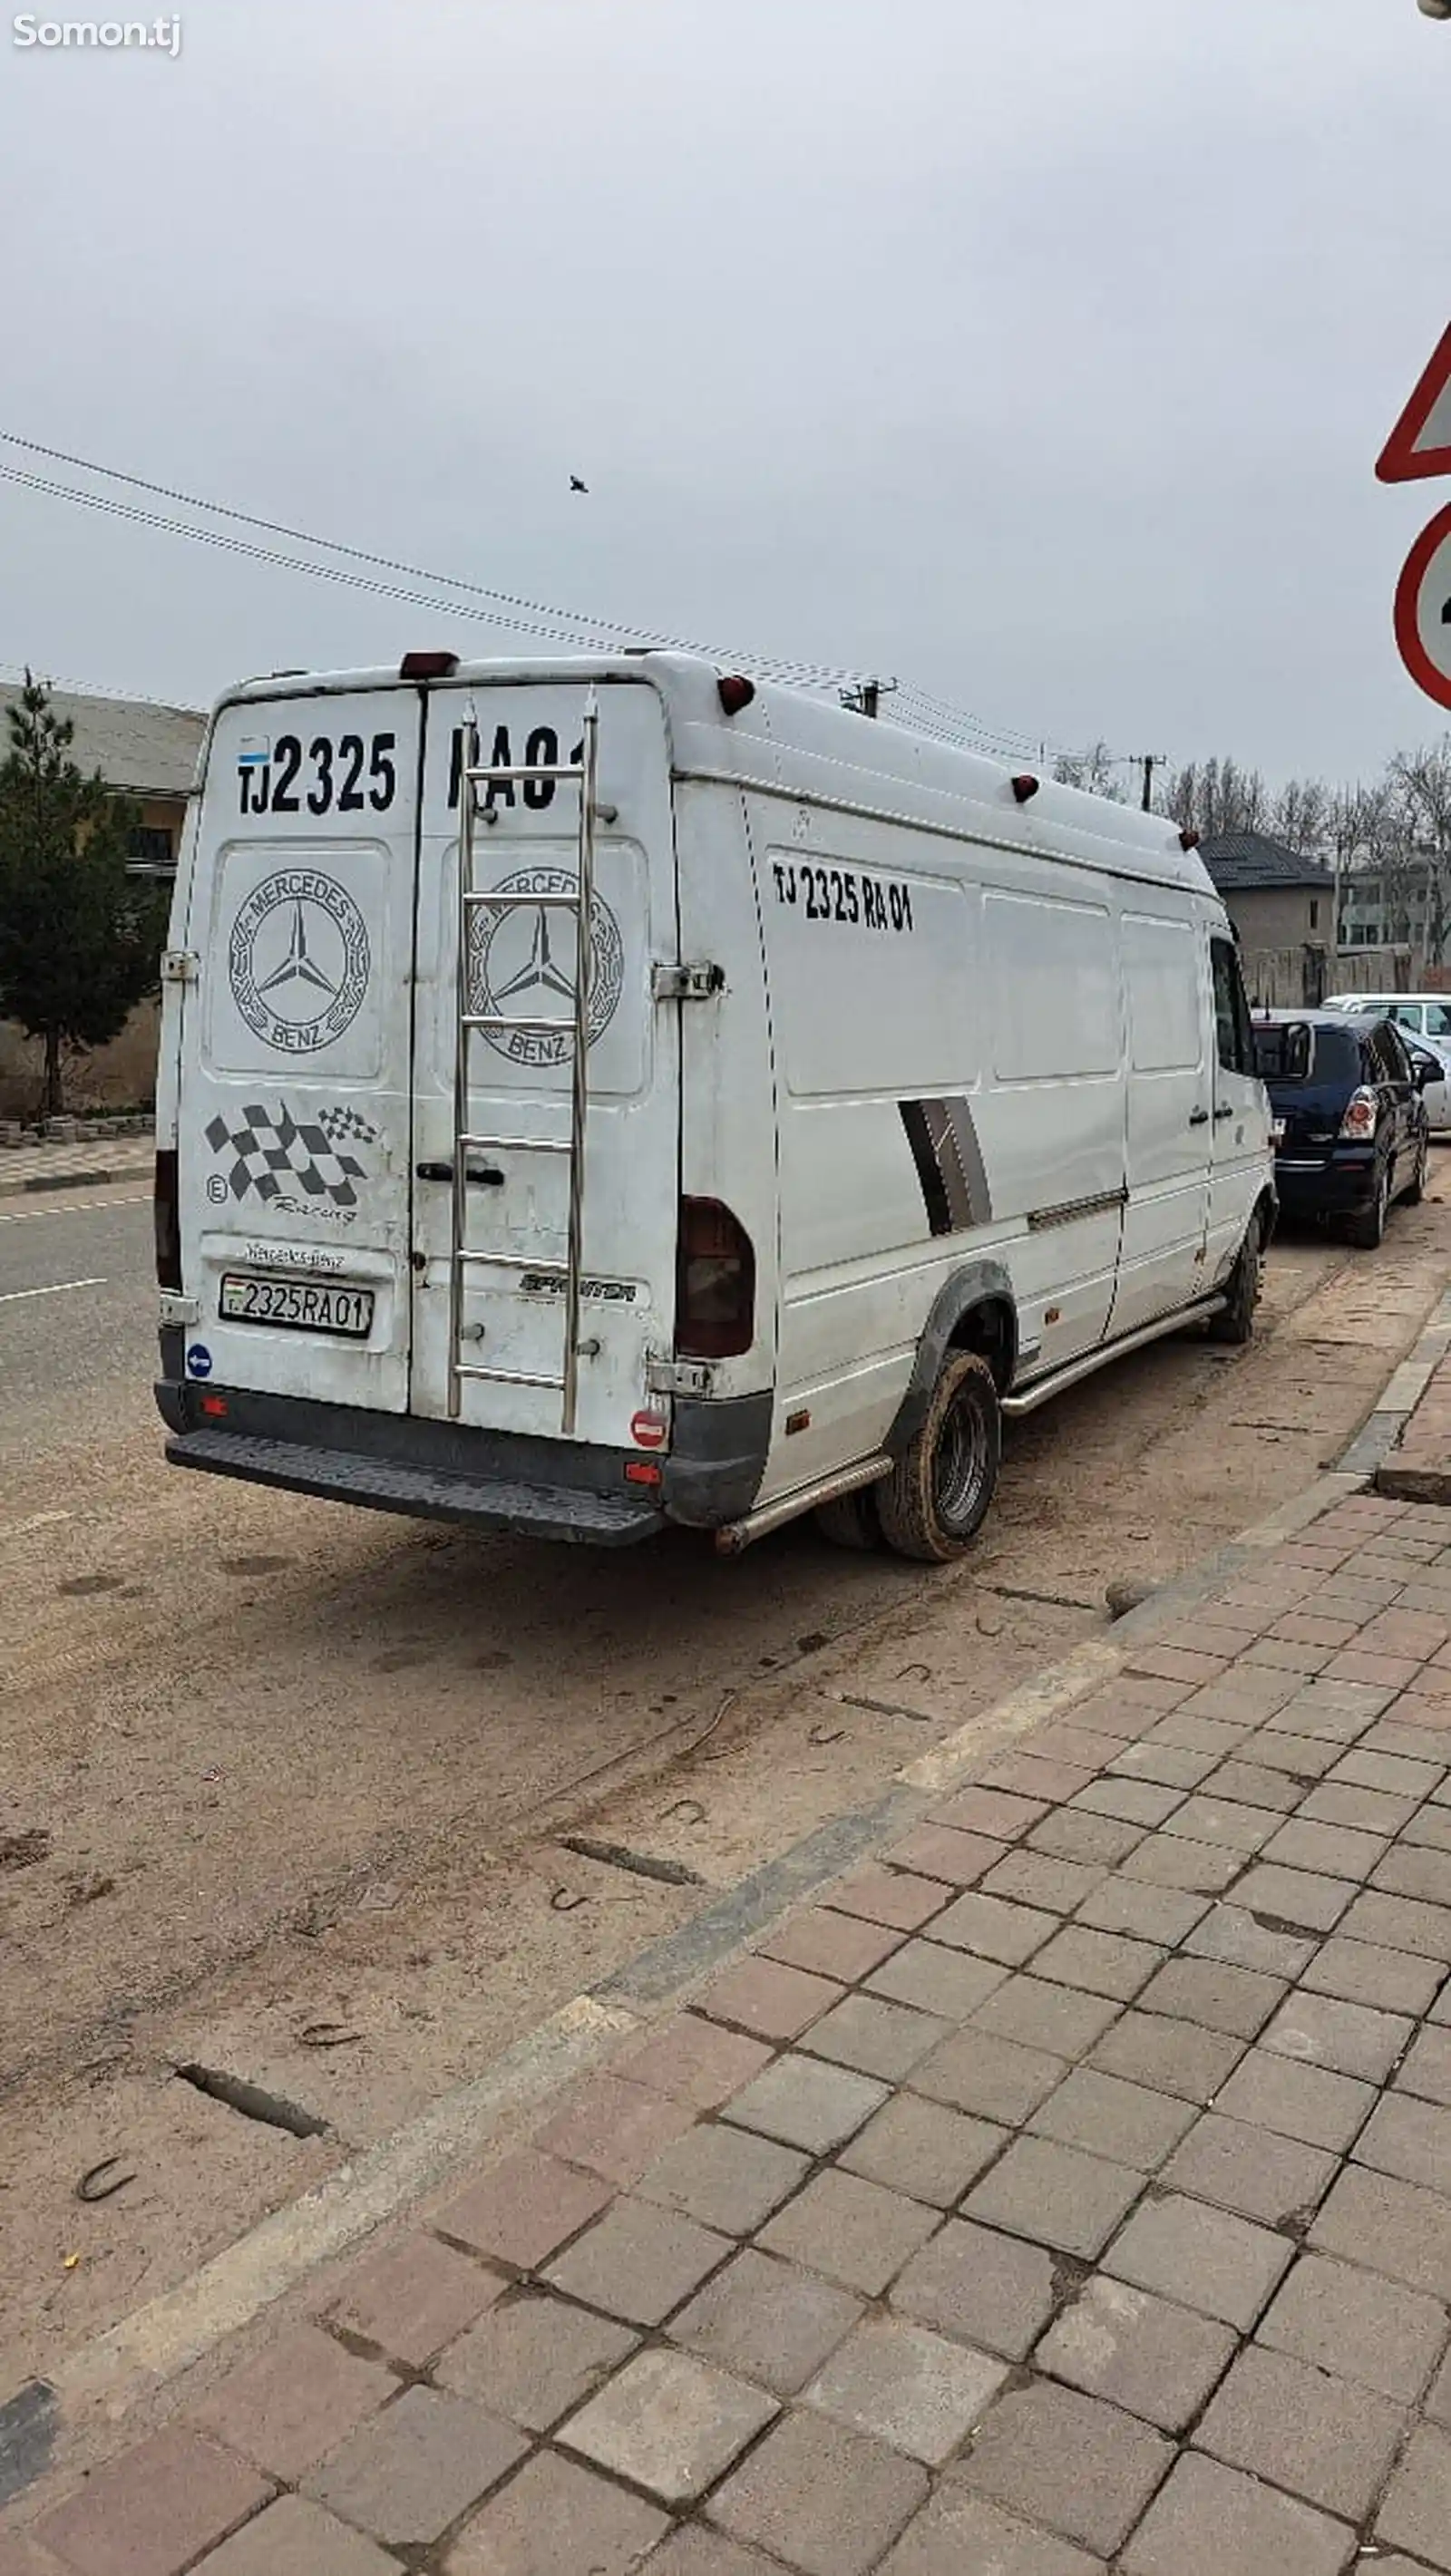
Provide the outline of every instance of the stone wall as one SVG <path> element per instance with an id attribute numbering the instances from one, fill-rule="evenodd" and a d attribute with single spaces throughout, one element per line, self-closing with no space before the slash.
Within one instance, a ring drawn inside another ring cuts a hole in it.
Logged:
<path id="1" fill-rule="evenodd" d="M 72 1111 L 150 1107 L 154 1101 L 159 1005 L 150 1000 L 137 1007 L 120 1036 L 107 1047 L 74 1057 L 66 1068 L 65 1106 Z M 43 1046 L 39 1040 L 28 1040 L 15 1024 L 0 1022 L 0 1119 L 29 1119 L 37 1110 L 41 1094 L 43 1070 Z"/>

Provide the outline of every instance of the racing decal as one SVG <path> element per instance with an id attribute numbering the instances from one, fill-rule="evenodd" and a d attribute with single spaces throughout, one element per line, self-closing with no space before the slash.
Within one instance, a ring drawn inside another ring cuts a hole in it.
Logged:
<path id="1" fill-rule="evenodd" d="M 992 1220 L 990 1189 L 970 1107 L 965 1097 L 904 1101 L 899 1107 L 915 1163 L 933 1236 L 949 1235 Z"/>
<path id="2" fill-rule="evenodd" d="M 574 1005 L 575 916 L 557 904 L 532 904 L 518 897 L 570 895 L 578 882 L 574 873 L 555 865 L 541 864 L 516 870 L 491 891 L 503 901 L 475 905 L 469 922 L 469 1012 L 528 1021 L 571 1021 Z M 593 1047 L 615 1017 L 623 986 L 623 943 L 614 913 L 596 890 L 592 898 L 588 994 L 588 1044 Z M 513 1063 L 531 1067 L 556 1067 L 570 1060 L 573 1048 L 572 1027 L 555 1030 L 525 1027 L 482 1030 L 490 1046 Z"/>
<path id="3" fill-rule="evenodd" d="M 278 1052 L 293 1056 L 315 1053 L 334 1043 L 351 1026 L 366 995 L 371 967 L 370 945 L 364 917 L 353 895 L 336 879 L 308 866 L 283 869 L 265 878 L 244 901 L 233 925 L 229 945 L 229 979 L 238 1011 L 252 1031 Z"/>
<path id="4" fill-rule="evenodd" d="M 872 876 L 863 871 L 805 861 L 771 861 L 777 903 L 799 910 L 808 922 L 836 923 L 879 932 L 912 933 L 914 926 L 911 892 L 907 883 Z"/>
<path id="5" fill-rule="evenodd" d="M 287 1213 L 311 1208 L 350 1224 L 358 1202 L 356 1184 L 370 1177 L 365 1163 L 347 1147 L 378 1145 L 381 1132 L 359 1112 L 347 1106 L 326 1107 L 299 1122 L 281 1101 L 275 1114 L 259 1103 L 242 1108 L 234 1123 L 219 1113 L 204 1132 L 214 1154 L 227 1157 L 225 1168 L 211 1173 L 206 1184 L 207 1199 L 219 1205 L 253 1196 Z"/>

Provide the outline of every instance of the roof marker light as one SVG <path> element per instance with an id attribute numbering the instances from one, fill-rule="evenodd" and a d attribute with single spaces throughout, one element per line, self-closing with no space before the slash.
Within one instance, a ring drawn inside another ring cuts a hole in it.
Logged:
<path id="1" fill-rule="evenodd" d="M 1179 838 L 1181 848 L 1187 853 L 1192 851 L 1199 847 L 1202 835 L 1196 830 L 1187 828 L 1180 831 Z"/>
<path id="2" fill-rule="evenodd" d="M 718 697 L 725 715 L 734 716 L 745 710 L 755 700 L 756 690 L 754 682 L 740 673 L 720 677 L 718 681 Z"/>
<path id="3" fill-rule="evenodd" d="M 451 677 L 457 670 L 460 656 L 456 653 L 447 651 L 413 651 L 404 654 L 399 667 L 399 677 L 403 680 L 424 681 Z"/>
<path id="4" fill-rule="evenodd" d="M 1039 791 L 1042 781 L 1031 773 L 1022 773 L 1012 777 L 1010 784 L 1016 801 L 1021 805 L 1030 801 Z"/>

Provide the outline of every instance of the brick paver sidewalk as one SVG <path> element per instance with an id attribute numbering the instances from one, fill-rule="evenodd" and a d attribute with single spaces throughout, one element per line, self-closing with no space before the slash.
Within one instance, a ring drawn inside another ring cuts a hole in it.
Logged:
<path id="1" fill-rule="evenodd" d="M 1451 1514 L 1366 1496 L 1345 1502 L 1130 1661 L 1124 1677 L 993 1765 L 884 1856 L 790 1917 L 673 2020 L 554 2105 L 532 2142 L 378 2245 L 263 2352 L 0 2549 L 2 2576 L 395 2576 L 399 2566 L 457 2576 L 866 2576 L 1335 2576 L 1363 2559 L 1382 2576 L 1451 2567 Z"/>
<path id="2" fill-rule="evenodd" d="M 122 1177 L 151 1176 L 155 1151 L 154 1134 L 148 1132 L 126 1134 L 76 1144 L 50 1143 L 5 1149 L 0 1155 L 0 1198 Z"/>
<path id="3" fill-rule="evenodd" d="M 1405 1425 L 1398 1442 L 1377 1476 L 1378 1486 L 1395 1497 L 1451 1505 L 1451 1358 L 1438 1365 Z"/>

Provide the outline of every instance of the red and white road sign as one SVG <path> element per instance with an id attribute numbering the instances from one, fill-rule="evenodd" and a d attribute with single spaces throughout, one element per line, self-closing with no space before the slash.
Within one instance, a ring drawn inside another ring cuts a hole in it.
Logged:
<path id="1" fill-rule="evenodd" d="M 1376 465 L 1377 477 L 1386 483 L 1451 474 L 1451 327 L 1448 327 L 1395 427 Z"/>
<path id="2" fill-rule="evenodd" d="M 1447 504 L 1424 529 L 1410 552 L 1398 586 L 1394 613 L 1397 644 L 1411 677 L 1437 704 L 1451 709 L 1451 504 Z"/>

